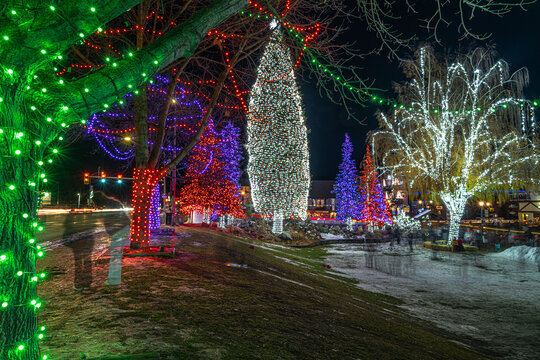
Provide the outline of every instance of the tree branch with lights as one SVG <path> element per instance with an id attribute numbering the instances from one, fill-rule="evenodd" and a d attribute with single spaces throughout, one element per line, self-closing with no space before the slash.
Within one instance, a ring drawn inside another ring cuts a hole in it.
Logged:
<path id="1" fill-rule="evenodd" d="M 510 74 L 508 64 L 501 60 L 495 62 L 492 51 L 480 48 L 457 58 L 453 63 L 437 60 L 431 49 L 424 47 L 418 51 L 415 58 L 406 62 L 403 67 L 408 80 L 405 84 L 395 86 L 401 101 L 410 105 L 397 107 L 387 113 L 379 113 L 380 130 L 373 132 L 373 142 L 377 147 L 382 171 L 403 175 L 407 178 L 411 186 L 435 193 L 446 205 L 449 215 L 449 243 L 457 238 L 459 226 L 467 201 L 473 197 L 491 190 L 507 190 L 509 186 L 532 186 L 538 183 L 539 154 L 538 149 L 538 126 L 530 103 L 521 97 L 527 81 L 527 72 L 523 69 Z"/>
<path id="2" fill-rule="evenodd" d="M 217 0 L 147 48 L 118 61 L 110 67 L 73 81 L 65 81 L 54 76 L 54 67 L 58 62 L 62 52 L 78 40 L 82 39 L 103 24 L 141 1 L 111 1 L 94 7 L 86 2 L 65 1 L 56 6 L 36 2 L 32 8 L 28 2 L 8 2 L 1 5 L 2 45 L 0 49 L 0 154 L 1 160 L 0 187 L 0 359 L 40 359 L 38 342 L 44 335 L 44 328 L 37 326 L 37 311 L 41 305 L 36 289 L 36 282 L 47 275 L 36 272 L 35 258 L 44 255 L 40 245 L 36 244 L 35 232 L 43 229 L 37 218 L 37 199 L 47 179 L 47 170 L 55 160 L 63 134 L 70 124 L 105 108 L 178 58 L 191 55 L 199 42 L 209 30 L 248 5 L 248 0 Z M 63 22 L 68 28 L 58 27 Z"/>

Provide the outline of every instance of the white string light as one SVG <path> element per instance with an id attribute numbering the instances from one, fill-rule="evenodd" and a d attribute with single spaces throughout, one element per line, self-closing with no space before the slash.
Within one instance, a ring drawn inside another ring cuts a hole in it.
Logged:
<path id="1" fill-rule="evenodd" d="M 482 66 L 490 63 L 488 54 L 479 49 L 460 61 L 445 67 L 432 61 L 433 55 L 423 48 L 418 59 L 410 64 L 411 81 L 403 89 L 406 99 L 412 99 L 411 108 L 398 108 L 387 114 L 380 114 L 382 129 L 374 133 L 373 142 L 384 137 L 387 146 L 382 157 L 382 171 L 405 174 L 412 188 L 416 182 L 421 182 L 440 197 L 446 206 L 450 216 L 449 243 L 458 236 L 459 226 L 467 201 L 474 195 L 496 187 L 505 186 L 521 182 L 538 183 L 538 178 L 524 178 L 524 166 L 538 169 L 539 157 L 535 144 L 538 140 L 536 136 L 533 109 L 526 100 L 511 96 L 520 90 L 520 82 L 515 75 L 509 76 L 508 65 L 503 61 L 497 61 L 493 66 Z M 518 106 L 522 115 L 521 119 L 514 119 L 509 111 L 513 111 Z M 501 107 L 506 113 L 494 111 Z"/>

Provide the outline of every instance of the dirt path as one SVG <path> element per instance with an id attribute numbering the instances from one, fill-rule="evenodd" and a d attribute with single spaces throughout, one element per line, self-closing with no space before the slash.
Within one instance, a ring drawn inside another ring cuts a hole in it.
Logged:
<path id="1" fill-rule="evenodd" d="M 68 271 L 58 271 L 39 287 L 44 306 L 40 321 L 48 327 L 48 337 L 42 348 L 55 359 L 72 359 L 85 352 L 89 359 L 96 356 L 151 352 L 160 353 L 164 359 L 476 359 L 485 358 L 407 319 L 392 298 L 367 292 L 357 288 L 349 281 L 337 278 L 321 266 L 323 251 L 319 249 L 288 249 L 237 238 L 205 229 L 183 228 L 180 236 L 171 240 L 181 255 L 176 259 L 123 258 L 122 286 L 104 287 L 108 269 L 106 254 L 93 264 L 93 282 L 90 291 L 73 291 L 73 275 Z M 63 262 L 69 269 L 69 258 L 56 259 L 55 249 L 49 256 L 51 262 Z"/>

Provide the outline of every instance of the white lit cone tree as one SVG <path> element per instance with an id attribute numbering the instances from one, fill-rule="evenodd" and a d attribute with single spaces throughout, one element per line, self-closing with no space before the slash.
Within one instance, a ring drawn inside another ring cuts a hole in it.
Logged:
<path id="1" fill-rule="evenodd" d="M 530 105 L 520 97 L 528 76 L 524 69 L 511 74 L 505 61 L 494 61 L 492 52 L 484 49 L 477 49 L 448 66 L 437 61 L 430 48 L 421 48 L 415 59 L 407 62 L 403 69 L 409 79 L 406 84 L 397 86 L 401 102 L 410 105 L 396 108 L 387 114 L 381 113 L 379 119 L 380 130 L 373 133 L 373 140 L 377 145 L 384 170 L 399 173 L 406 176 L 412 187 L 431 191 L 440 197 L 448 209 L 449 217 L 449 232 L 448 243 L 457 238 L 461 219 L 468 200 L 484 192 L 538 182 L 538 177 L 532 172 L 538 172 L 537 127 Z"/>
<path id="2" fill-rule="evenodd" d="M 36 284 L 41 275 L 36 273 L 35 258 L 43 254 L 33 237 L 41 227 L 37 219 L 37 199 L 39 191 L 46 179 L 46 171 L 58 151 L 53 148 L 63 132 L 71 125 L 107 107 L 177 59 L 190 56 L 208 31 L 247 6 L 249 0 L 218 0 L 195 14 L 188 20 L 146 48 L 138 51 L 111 66 L 87 75 L 75 81 L 64 81 L 54 75 L 54 68 L 62 53 L 104 24 L 141 2 L 141 0 L 117 0 L 89 2 L 72 0 L 48 2 L 33 0 L 24 1 L 6 0 L 0 7 L 0 117 L 0 246 L 0 359 L 46 359 L 46 355 L 40 356 L 38 342 L 43 337 L 42 328 L 37 326 L 37 311 L 40 305 L 36 292 Z"/>
<path id="3" fill-rule="evenodd" d="M 288 46 L 284 41 L 280 30 L 276 28 L 264 52 L 257 73 L 257 79 L 251 91 L 247 126 L 248 140 L 247 148 L 249 156 L 248 171 L 251 187 L 252 200 L 256 211 L 262 215 L 274 218 L 273 233 L 282 233 L 283 217 L 297 217 L 305 219 L 307 215 L 307 201 L 310 182 L 307 133 L 300 95 L 296 84 L 294 70 Z"/>

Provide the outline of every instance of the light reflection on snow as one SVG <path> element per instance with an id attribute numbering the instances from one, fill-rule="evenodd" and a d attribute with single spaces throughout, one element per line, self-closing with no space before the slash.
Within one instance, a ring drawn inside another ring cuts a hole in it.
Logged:
<path id="1" fill-rule="evenodd" d="M 540 337 L 540 274 L 538 266 L 532 261 L 524 259 L 517 260 L 511 255 L 495 254 L 477 255 L 472 253 L 464 254 L 437 252 L 436 256 L 429 250 L 417 247 L 411 252 L 408 246 L 398 246 L 390 247 L 387 243 L 371 247 L 365 251 L 362 246 L 340 245 L 328 248 L 328 255 L 325 261 L 333 266 L 334 270 L 359 281 L 358 286 L 366 290 L 391 295 L 403 301 L 402 307 L 410 311 L 417 317 L 433 322 L 443 328 L 459 335 L 477 340 L 485 341 L 486 347 L 501 353 L 501 358 L 514 359 L 536 359 L 540 348 L 538 341 Z"/>

